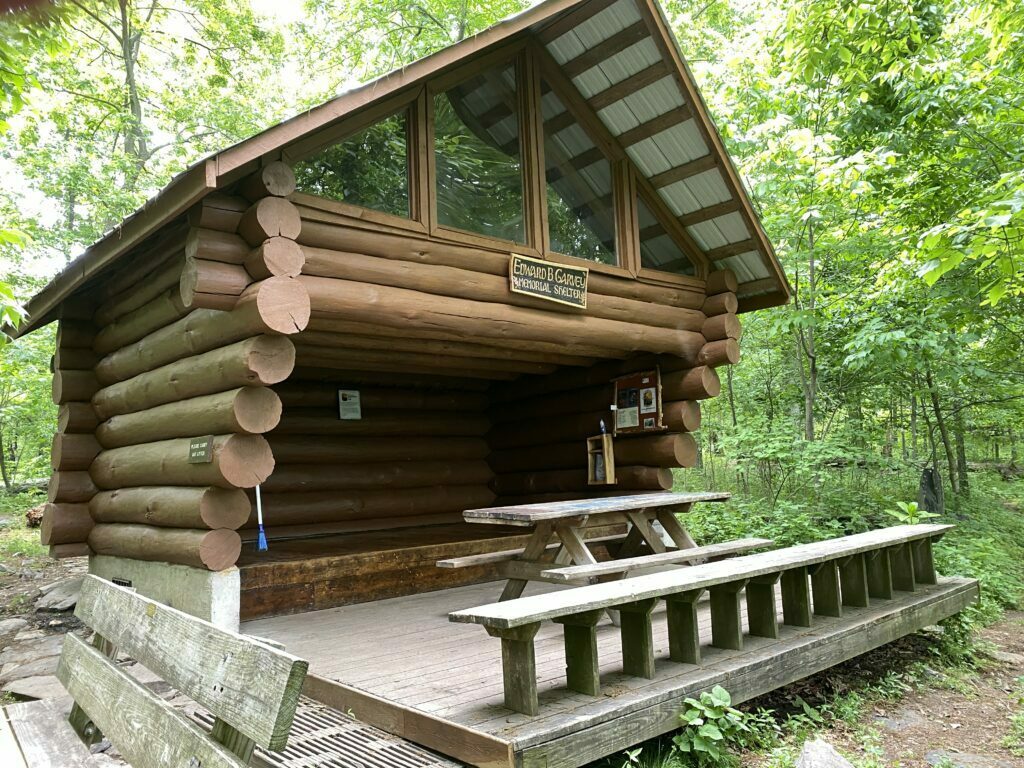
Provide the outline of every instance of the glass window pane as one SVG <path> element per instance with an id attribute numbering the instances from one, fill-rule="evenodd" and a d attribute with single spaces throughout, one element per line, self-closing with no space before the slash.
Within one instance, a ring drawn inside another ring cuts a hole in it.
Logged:
<path id="1" fill-rule="evenodd" d="M 544 149 L 547 191 L 548 226 L 551 249 L 556 252 L 606 264 L 617 264 L 616 238 L 611 165 L 553 91 L 545 83 L 542 87 L 542 109 L 544 121 Z"/>
<path id="2" fill-rule="evenodd" d="M 409 173 L 408 168 L 408 114 L 404 111 L 385 119 L 297 164 L 295 168 L 298 190 L 304 192 L 404 217 L 410 217 Z"/>
<path id="3" fill-rule="evenodd" d="M 525 242 L 523 187 L 519 137 L 518 96 L 514 65 L 486 71 L 433 98 L 434 118 L 437 220 L 440 225 L 516 242 Z"/>
<path id="4" fill-rule="evenodd" d="M 668 233 L 642 198 L 638 198 L 639 235 L 642 267 L 684 275 L 695 275 L 694 267 L 674 238 Z"/>

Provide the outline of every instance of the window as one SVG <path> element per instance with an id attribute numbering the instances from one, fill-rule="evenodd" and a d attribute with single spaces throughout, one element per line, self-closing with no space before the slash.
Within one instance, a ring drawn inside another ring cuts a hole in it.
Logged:
<path id="1" fill-rule="evenodd" d="M 410 217 L 410 192 L 408 162 L 408 112 L 403 111 L 374 124 L 354 135 L 325 149 L 295 165 L 298 190 L 323 197 L 403 217 Z"/>
<path id="2" fill-rule="evenodd" d="M 547 83 L 542 85 L 542 111 L 544 123 L 544 149 L 549 242 L 552 251 L 596 262 L 618 264 L 611 165 Z"/>
<path id="3" fill-rule="evenodd" d="M 525 242 L 524 204 L 517 83 L 514 64 L 485 71 L 433 97 L 437 220 L 439 225 L 521 243 Z"/>
<path id="4" fill-rule="evenodd" d="M 641 264 L 642 268 L 651 269 L 683 275 L 695 275 L 694 266 L 678 244 L 674 237 L 670 235 L 655 213 L 640 196 L 637 202 Z"/>

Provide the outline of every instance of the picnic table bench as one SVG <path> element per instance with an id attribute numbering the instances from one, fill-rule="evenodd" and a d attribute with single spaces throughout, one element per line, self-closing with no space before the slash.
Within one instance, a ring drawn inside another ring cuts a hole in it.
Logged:
<path id="1" fill-rule="evenodd" d="M 534 528 L 530 538 L 523 549 L 442 560 L 436 564 L 443 568 L 455 568 L 494 563 L 498 577 L 507 579 L 500 601 L 511 600 L 520 597 L 529 581 L 585 584 L 624 576 L 632 571 L 656 565 L 678 564 L 745 552 L 766 545 L 767 540 L 747 539 L 719 545 L 713 550 L 700 549 L 677 517 L 698 502 L 719 502 L 731 498 L 727 492 L 666 493 L 630 495 L 466 510 L 463 518 L 470 523 L 509 525 Z M 630 526 L 624 537 L 586 539 L 586 528 L 626 523 Z M 606 544 L 613 541 L 619 544 L 614 560 L 599 564 L 590 548 L 596 543 Z M 658 523 L 672 544 L 666 544 L 654 523 Z M 651 551 L 640 555 L 645 548 Z"/>
<path id="2" fill-rule="evenodd" d="M 285 748 L 308 667 L 307 662 L 255 638 L 229 632 L 92 575 L 85 577 L 75 615 L 96 632 L 92 646 L 73 634 L 67 634 L 56 674 L 76 703 L 70 717 L 72 726 L 88 744 L 107 737 L 134 768 L 167 768 L 171 766 L 201 766 L 205 768 L 243 768 L 248 765 L 255 746 L 277 751 Z M 214 715 L 213 731 L 207 732 L 117 665 L 115 660 L 119 652 L 129 656 Z"/>
<path id="3" fill-rule="evenodd" d="M 651 614 L 659 599 L 666 602 L 670 658 L 674 662 L 701 664 L 696 602 L 706 589 L 710 594 L 712 647 L 739 650 L 743 647 L 741 592 L 745 595 L 750 635 L 777 638 L 779 630 L 775 586 L 781 580 L 784 625 L 811 627 L 812 614 L 841 617 L 843 605 L 867 607 L 870 599 L 893 599 L 893 590 L 914 591 L 917 584 L 937 584 L 931 545 L 953 525 L 905 525 L 734 558 L 717 562 L 499 602 L 448 614 L 451 622 L 482 624 L 490 635 L 501 639 L 505 706 L 530 716 L 538 713 L 534 638 L 544 620 L 564 625 L 567 688 L 596 697 L 600 692 L 596 624 L 608 608 L 621 612 L 621 642 L 624 673 L 646 679 L 655 676 Z"/>

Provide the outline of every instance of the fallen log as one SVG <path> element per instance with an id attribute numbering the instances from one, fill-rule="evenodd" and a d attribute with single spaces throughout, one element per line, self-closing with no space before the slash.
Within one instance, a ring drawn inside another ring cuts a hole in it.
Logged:
<path id="1" fill-rule="evenodd" d="M 132 523 L 174 528 L 238 529 L 249 519 L 251 503 L 243 490 L 212 487 L 163 487 L 126 488 L 99 492 L 90 501 L 89 508 L 94 520 L 99 523 Z"/>
<path id="2" fill-rule="evenodd" d="M 308 436 L 281 435 L 276 431 L 267 437 L 277 464 L 329 464 L 422 461 L 444 461 L 475 460 L 485 458 L 490 450 L 488 444 L 482 438 L 464 437 L 421 437 L 409 436 L 387 437 L 338 437 L 322 436 L 312 441 Z"/>
<path id="3" fill-rule="evenodd" d="M 106 419 L 119 414 L 139 411 L 159 405 L 241 386 L 255 386 L 276 384 L 285 380 L 294 368 L 295 356 L 294 345 L 288 337 L 260 335 L 197 355 L 184 358 L 101 389 L 93 397 L 92 406 L 101 418 Z"/>
<path id="4" fill-rule="evenodd" d="M 107 449 L 197 435 L 207 432 L 211 434 L 262 434 L 274 428 L 280 420 L 282 409 L 280 400 L 273 390 L 263 387 L 245 387 L 164 404 L 145 410 L 111 417 L 97 428 L 96 437 L 102 447 Z"/>
<path id="5" fill-rule="evenodd" d="M 207 463 L 189 463 L 191 439 L 181 438 L 105 450 L 97 455 L 90 468 L 90 473 L 98 488 L 105 490 L 137 486 L 178 485 L 183 486 L 204 486 L 211 485 L 223 488 L 248 488 L 264 482 L 273 471 L 274 459 L 267 441 L 259 435 L 220 435 L 213 438 L 211 450 L 212 460 Z"/>
<path id="6" fill-rule="evenodd" d="M 241 539 L 236 531 L 224 529 L 208 530 L 175 529 L 141 525 L 115 524 L 101 524 L 94 527 L 87 541 L 95 554 L 141 560 L 169 562 L 217 571 L 223 570 L 234 565 L 241 550 Z"/>
<path id="7" fill-rule="evenodd" d="M 93 528 L 94 522 L 90 515 L 88 505 L 80 503 L 72 504 L 47 503 L 44 508 L 42 522 L 40 530 L 40 542 L 44 545 L 56 545 L 76 543 L 85 541 Z"/>
<path id="8" fill-rule="evenodd" d="M 438 461 L 371 463 L 333 466 L 328 472 L 322 464 L 298 465 L 278 465 L 272 475 L 261 487 L 267 493 L 345 490 L 370 490 L 392 488 L 412 488 L 433 486 L 486 485 L 494 476 L 487 463 L 481 460 L 468 461 Z"/>

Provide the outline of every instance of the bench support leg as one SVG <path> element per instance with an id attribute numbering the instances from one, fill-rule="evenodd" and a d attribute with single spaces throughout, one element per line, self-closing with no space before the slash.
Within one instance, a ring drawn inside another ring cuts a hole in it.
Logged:
<path id="1" fill-rule="evenodd" d="M 935 569 L 932 548 L 932 543 L 930 539 L 924 539 L 911 543 L 913 550 L 914 574 L 917 583 L 922 584 L 933 585 L 937 583 L 937 575 Z"/>
<path id="2" fill-rule="evenodd" d="M 915 569 L 913 559 L 913 551 L 909 543 L 906 543 L 889 548 L 889 554 L 891 565 L 893 589 L 910 592 L 916 591 Z"/>
<path id="3" fill-rule="evenodd" d="M 808 577 L 808 569 L 802 566 L 783 572 L 781 579 L 781 590 L 782 594 L 784 623 L 791 626 L 811 627 L 811 604 Z"/>
<path id="4" fill-rule="evenodd" d="M 596 626 L 604 614 L 604 610 L 595 610 L 580 614 L 554 619 L 555 623 L 563 624 L 564 630 L 564 640 L 567 686 L 570 690 L 597 697 L 600 693 L 600 678 Z"/>
<path id="5" fill-rule="evenodd" d="M 657 598 L 652 598 L 618 606 L 621 618 L 620 630 L 621 634 L 623 662 L 623 670 L 626 674 L 647 679 L 654 678 L 653 637 L 651 619 L 651 614 L 657 602 Z"/>
<path id="6" fill-rule="evenodd" d="M 711 587 L 709 591 L 710 598 L 712 633 L 712 640 L 711 645 L 716 648 L 731 650 L 742 650 L 743 644 L 743 639 L 739 593 L 744 588 L 746 580 L 739 581 Z"/>
<path id="7" fill-rule="evenodd" d="M 840 585 L 838 570 L 838 564 L 834 561 L 829 561 L 820 564 L 814 568 L 811 577 L 811 581 L 813 597 L 813 611 L 815 615 L 833 617 L 842 617 Z"/>
<path id="8" fill-rule="evenodd" d="M 94 724 L 89 716 L 76 702 L 72 706 L 68 719 L 72 728 L 87 746 L 91 746 L 102 741 L 104 737 L 99 728 Z M 92 642 L 93 646 L 109 659 L 114 659 L 117 655 L 117 649 L 112 642 L 108 640 L 98 633 L 94 633 Z"/>
<path id="9" fill-rule="evenodd" d="M 779 580 L 781 574 L 771 574 L 753 579 L 746 585 L 746 600 L 749 631 L 749 635 L 777 639 L 779 635 L 778 626 L 777 609 L 775 597 L 775 585 Z"/>
<path id="10" fill-rule="evenodd" d="M 854 607 L 869 607 L 869 593 L 867 577 L 866 557 L 862 554 L 856 554 L 845 560 L 840 564 L 839 572 L 843 605 Z"/>
<path id="11" fill-rule="evenodd" d="M 250 762 L 255 746 L 255 742 L 219 718 L 215 718 L 211 732 L 211 737 L 237 756 L 245 763 Z"/>
<path id="12" fill-rule="evenodd" d="M 520 713 L 532 716 L 536 715 L 539 709 L 537 690 L 534 638 L 540 627 L 539 622 L 511 629 L 486 628 L 491 636 L 500 638 L 502 643 L 502 658 L 505 706 Z"/>
<path id="13" fill-rule="evenodd" d="M 669 639 L 670 659 L 675 662 L 700 665 L 700 648 L 699 625 L 697 614 L 697 602 L 705 590 L 699 589 L 665 597 L 667 616 L 667 624 Z"/>
<path id="14" fill-rule="evenodd" d="M 882 549 L 867 553 L 866 557 L 867 565 L 867 577 L 869 594 L 869 598 L 891 600 L 893 596 L 892 581 L 892 575 L 889 555 L 887 549 Z"/>

